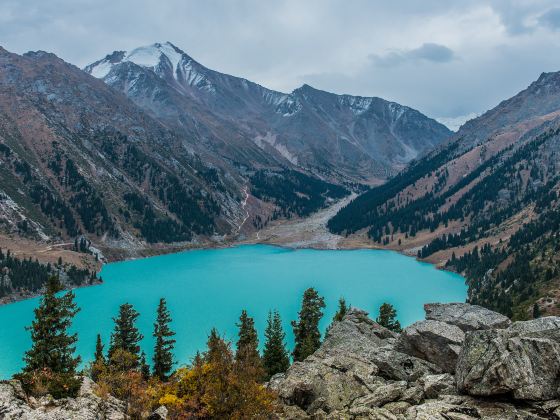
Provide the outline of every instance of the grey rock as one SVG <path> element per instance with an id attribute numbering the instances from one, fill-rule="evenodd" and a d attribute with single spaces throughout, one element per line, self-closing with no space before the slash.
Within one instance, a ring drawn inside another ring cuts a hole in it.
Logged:
<path id="1" fill-rule="evenodd" d="M 456 385 L 454 377 L 447 373 L 436 375 L 427 375 L 421 378 L 419 382 L 422 384 L 424 394 L 426 398 L 431 399 L 436 398 L 441 395 L 449 395 L 456 394 Z"/>
<path id="2" fill-rule="evenodd" d="M 412 405 L 416 405 L 420 403 L 424 398 L 424 394 L 423 387 L 416 385 L 412 385 L 404 391 L 400 399 L 405 402 L 409 403 Z"/>
<path id="3" fill-rule="evenodd" d="M 159 406 L 148 418 L 148 420 L 166 420 L 168 417 L 168 411 L 166 407 L 164 406 Z"/>
<path id="4" fill-rule="evenodd" d="M 437 303 L 424 304 L 424 307 L 427 320 L 431 320 L 438 321 L 457 326 L 464 331 L 468 331 L 486 329 L 492 329 L 507 328 L 511 323 L 510 319 L 503 315 L 485 308 L 476 305 L 472 305 L 465 303 L 449 303 L 445 304 Z"/>
<path id="5" fill-rule="evenodd" d="M 560 319 L 552 317 L 517 323 L 507 329 L 478 331 L 468 333 L 457 365 L 456 378 L 459 390 L 472 395 L 489 396 L 503 394 L 511 394 L 516 399 L 539 400 L 553 399 L 559 396 L 560 376 L 560 343 L 557 339 Z"/>
<path id="6" fill-rule="evenodd" d="M 439 321 L 429 320 L 417 322 L 406 328 L 403 331 L 395 346 L 397 350 L 415 357 L 426 360 L 438 366 L 445 372 L 453 373 L 464 337 L 464 333 L 459 327 Z"/>
<path id="7" fill-rule="evenodd" d="M 397 400 L 403 395 L 403 393 L 407 388 L 407 383 L 404 381 L 382 384 L 372 389 L 370 393 L 362 397 L 356 399 L 352 404 L 353 406 L 378 407 Z"/>
<path id="8" fill-rule="evenodd" d="M 382 408 L 387 410 L 396 415 L 400 415 L 405 414 L 408 409 L 411 405 L 410 403 L 403 401 L 399 401 L 395 402 L 392 402 L 385 404 Z"/>
<path id="9" fill-rule="evenodd" d="M 309 413 L 316 413 L 320 410 L 329 413 L 345 409 L 354 401 L 367 395 L 371 395 L 378 389 L 381 396 L 377 402 L 374 397 L 368 404 L 372 406 L 387 403 L 399 397 L 401 392 L 407 389 L 406 381 L 414 380 L 430 373 L 439 373 L 439 369 L 427 362 L 396 351 L 392 347 L 397 335 L 369 319 L 366 312 L 351 309 L 342 322 L 338 322 L 333 325 L 319 350 L 302 362 L 294 363 L 285 374 L 273 376 L 267 386 L 277 393 L 284 404 L 295 405 Z M 390 396 L 396 388 L 400 389 L 395 397 Z"/>
<path id="10" fill-rule="evenodd" d="M 90 379 L 85 378 L 83 382 L 77 398 L 68 398 L 57 400 L 50 398 L 42 398 L 36 401 L 32 399 L 26 399 L 21 390 L 21 384 L 15 381 L 0 383 L 0 418 L 4 420 L 22 419 L 27 420 L 96 420 L 100 419 L 109 420 L 122 420 L 126 419 L 124 403 L 114 398 L 102 399 L 93 392 L 95 386 Z"/>

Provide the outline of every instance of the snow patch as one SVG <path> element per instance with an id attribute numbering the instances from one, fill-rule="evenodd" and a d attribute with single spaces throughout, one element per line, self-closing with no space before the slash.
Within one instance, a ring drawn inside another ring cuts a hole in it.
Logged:
<path id="1" fill-rule="evenodd" d="M 293 164 L 296 165 L 299 163 L 297 157 L 290 152 L 284 144 L 277 143 L 277 138 L 276 134 L 272 134 L 271 132 L 267 132 L 265 136 L 256 136 L 254 139 L 255 143 L 263 150 L 266 144 L 272 146 L 278 153 Z"/>
<path id="2" fill-rule="evenodd" d="M 374 98 L 364 97 L 359 97 L 347 95 L 344 95 L 340 97 L 339 101 L 341 105 L 350 107 L 350 108 L 355 115 L 360 115 L 369 109 Z"/>
<path id="3" fill-rule="evenodd" d="M 103 78 L 108 75 L 112 67 L 112 65 L 109 61 L 105 60 L 102 60 L 98 65 L 94 66 L 91 70 L 91 75 L 97 78 Z"/>

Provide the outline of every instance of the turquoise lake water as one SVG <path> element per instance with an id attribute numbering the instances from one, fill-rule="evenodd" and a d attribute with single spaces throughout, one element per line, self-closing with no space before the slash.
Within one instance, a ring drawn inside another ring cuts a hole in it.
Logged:
<path id="1" fill-rule="evenodd" d="M 294 341 L 289 321 L 296 319 L 303 292 L 307 287 L 315 287 L 324 298 L 327 306 L 321 325 L 324 331 L 336 310 L 338 298 L 342 296 L 353 306 L 368 310 L 374 319 L 380 306 L 384 301 L 392 303 L 396 307 L 401 324 L 405 326 L 424 318 L 423 304 L 429 302 L 464 302 L 466 295 L 466 286 L 462 277 L 454 273 L 438 270 L 430 265 L 391 251 L 369 250 L 338 251 L 294 250 L 262 245 L 252 245 L 221 249 L 199 250 L 104 265 L 101 274 L 104 284 L 75 290 L 76 300 L 81 309 L 74 322 L 72 329 L 78 332 L 77 352 L 86 361 L 91 360 L 94 351 L 96 334 L 101 333 L 104 344 L 108 344 L 113 324 L 111 318 L 116 315 L 120 304 L 129 302 L 141 313 L 137 323 L 145 336 L 141 346 L 151 358 L 153 343 L 151 335 L 159 297 L 166 297 L 174 321 L 172 327 L 177 333 L 176 358 L 180 364 L 188 363 L 197 350 L 203 350 L 209 330 L 213 327 L 234 342 L 236 331 L 235 324 L 243 307 L 254 318 L 261 341 L 269 309 L 278 309 L 282 317 L 289 346 Z M 29 333 L 23 328 L 31 324 L 34 308 L 38 302 L 36 298 L 0 307 L 0 379 L 4 379 L 21 369 L 23 353 L 30 347 Z"/>

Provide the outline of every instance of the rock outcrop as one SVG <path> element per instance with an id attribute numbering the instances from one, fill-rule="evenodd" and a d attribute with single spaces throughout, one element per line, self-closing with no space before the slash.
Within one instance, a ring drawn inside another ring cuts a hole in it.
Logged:
<path id="1" fill-rule="evenodd" d="M 461 353 L 457 367 L 457 379 L 459 390 L 472 395 L 488 396 L 503 394 L 512 395 L 515 399 L 537 400 L 560 398 L 560 317 L 547 317 L 530 321 L 513 323 L 508 329 L 478 331 L 468 334 Z"/>
<path id="2" fill-rule="evenodd" d="M 417 322 L 404 329 L 396 343 L 396 349 L 402 352 L 431 362 L 437 365 L 445 372 L 454 373 L 460 349 L 465 337 L 464 333 L 459 327 L 439 321 L 431 320 L 426 320 Z"/>
<path id="3" fill-rule="evenodd" d="M 342 321 L 333 325 L 319 350 L 302 362 L 295 362 L 286 373 L 274 376 L 267 386 L 278 393 L 283 409 L 280 419 L 426 419 L 456 420 L 479 419 L 560 419 L 560 318 L 546 318 L 530 321 L 513 323 L 501 315 L 480 307 L 466 304 L 430 304 L 425 307 L 428 320 L 414 323 L 399 335 L 388 330 L 366 317 L 368 313 L 352 308 Z"/>
<path id="4" fill-rule="evenodd" d="M 31 397 L 27 397 L 18 381 L 9 381 L 0 383 L 0 419 L 7 420 L 66 420 L 70 419 L 75 420 L 122 420 L 126 419 L 124 403 L 112 397 L 102 399 L 93 392 L 94 383 L 89 378 L 84 378 L 78 397 L 55 400 L 47 396 L 37 400 Z"/>
<path id="5" fill-rule="evenodd" d="M 480 306 L 463 303 L 450 303 L 448 304 L 434 303 L 424 305 L 424 309 L 426 313 L 426 320 L 430 320 L 443 322 L 447 324 L 454 325 L 465 331 L 472 331 L 477 330 L 507 328 L 511 323 L 508 317 Z"/>

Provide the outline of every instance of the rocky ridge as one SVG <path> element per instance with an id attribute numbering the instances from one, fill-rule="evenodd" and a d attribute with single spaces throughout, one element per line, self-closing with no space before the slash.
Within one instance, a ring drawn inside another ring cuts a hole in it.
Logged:
<path id="1" fill-rule="evenodd" d="M 409 326 L 400 334 L 393 333 L 368 318 L 366 312 L 352 308 L 342 321 L 333 325 L 320 349 L 304 361 L 294 363 L 286 373 L 275 375 L 267 385 L 278 393 L 284 411 L 280 418 L 301 419 L 443 419 L 447 420 L 488 419 L 560 419 L 560 397 L 558 380 L 560 364 L 560 318 L 552 317 L 513 323 L 502 315 L 475 305 L 454 303 L 450 304 L 429 304 L 425 306 L 426 319 Z"/>
<path id="2" fill-rule="evenodd" d="M 409 326 L 399 335 L 370 320 L 364 311 L 352 308 L 341 322 L 334 323 L 320 348 L 303 362 L 295 362 L 286 373 L 275 375 L 266 386 L 278 393 L 280 408 L 277 419 L 382 419 L 387 420 L 560 419 L 560 317 L 547 317 L 513 323 L 502 315 L 475 305 L 454 303 L 425 305 L 426 319 Z M 48 397 L 34 399 L 25 395 L 18 381 L 0 382 L 0 419 L 126 419 L 124 403 L 111 397 L 101 398 L 94 392 L 95 384 L 86 377 L 77 398 L 56 400 Z M 164 420 L 167 416 L 165 407 L 160 407 L 148 418 Z"/>

